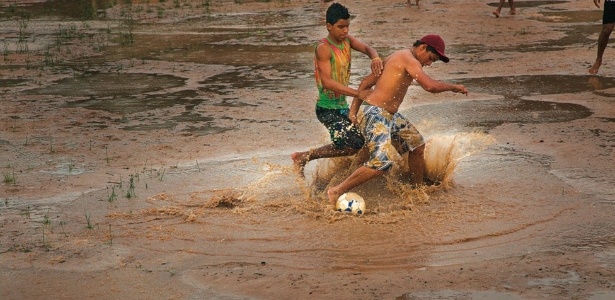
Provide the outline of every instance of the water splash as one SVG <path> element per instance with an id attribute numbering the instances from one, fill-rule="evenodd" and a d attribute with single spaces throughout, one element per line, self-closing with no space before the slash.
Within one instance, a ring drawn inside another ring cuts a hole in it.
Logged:
<path id="1" fill-rule="evenodd" d="M 479 132 L 472 132 L 468 133 L 461 133 L 442 135 L 437 135 L 428 140 L 425 151 L 426 177 L 434 182 L 440 182 L 443 186 L 447 187 L 452 184 L 452 178 L 458 164 L 463 158 L 476 154 L 495 142 L 494 138 L 487 134 Z"/>

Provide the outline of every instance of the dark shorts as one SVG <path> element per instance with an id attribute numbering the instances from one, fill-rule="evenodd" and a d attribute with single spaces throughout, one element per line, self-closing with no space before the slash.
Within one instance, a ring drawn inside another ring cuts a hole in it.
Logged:
<path id="1" fill-rule="evenodd" d="M 329 109 L 316 106 L 316 115 L 319 121 L 328 129 L 331 140 L 337 149 L 344 149 L 348 148 L 357 149 L 363 148 L 364 140 L 363 136 L 357 127 L 351 123 L 348 117 L 349 109 Z"/>
<path id="2" fill-rule="evenodd" d="M 615 1 L 610 1 L 608 0 L 604 2 L 603 20 L 603 24 L 610 24 L 615 23 Z"/>

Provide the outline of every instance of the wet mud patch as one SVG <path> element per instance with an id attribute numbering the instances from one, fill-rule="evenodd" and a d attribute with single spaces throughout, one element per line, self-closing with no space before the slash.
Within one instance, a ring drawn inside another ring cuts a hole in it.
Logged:
<path id="1" fill-rule="evenodd" d="M 130 95 L 135 95 L 158 91 L 170 88 L 179 87 L 185 85 L 185 79 L 169 75 L 142 74 L 134 73 L 84 73 L 84 74 L 69 78 L 62 79 L 55 84 L 47 87 L 33 89 L 25 91 L 24 93 L 41 95 L 58 95 L 68 97 L 93 97 L 108 98 Z"/>
<path id="2" fill-rule="evenodd" d="M 95 18 L 99 9 L 105 8 L 110 6 L 110 1 L 99 1 L 78 0 L 76 1 L 33 1 L 30 3 L 20 3 L 16 1 L 10 1 L 8 5 L 0 5 L 0 17 L 24 16 L 30 18 L 36 18 L 54 16 L 78 20 L 90 20 Z"/>
<path id="3" fill-rule="evenodd" d="M 298 88 L 302 88 L 305 84 L 305 79 L 311 75 L 308 70 L 305 70 L 305 64 L 302 64 L 299 69 L 291 70 L 287 64 L 286 70 L 278 70 L 272 67 L 239 67 L 211 77 L 198 83 L 204 85 L 199 90 L 220 95 L 228 95 L 233 94 L 242 89 L 258 89 L 276 93 L 281 93 Z"/>
<path id="4" fill-rule="evenodd" d="M 559 11 L 555 12 L 545 11 L 540 13 L 542 16 L 530 17 L 530 19 L 535 19 L 541 21 L 553 22 L 562 23 L 593 23 L 600 24 L 602 19 L 602 10 L 584 10 L 580 11 Z"/>
<path id="5" fill-rule="evenodd" d="M 206 9 L 200 17 L 178 20 L 161 31 L 155 20 L 149 21 L 145 20 L 135 26 L 139 27 L 132 32 L 134 44 L 110 47 L 106 49 L 106 56 L 113 60 L 128 58 L 149 59 L 214 64 L 237 65 L 279 64 L 311 58 L 311 45 L 315 41 L 312 33 L 320 26 L 321 12 L 319 8 L 311 6 L 288 10 L 281 6 L 273 5 L 265 10 L 246 13 L 237 13 L 230 11 L 223 13 L 211 13 Z"/>
<path id="6" fill-rule="evenodd" d="M 593 112 L 589 109 L 581 105 L 568 103 L 560 103 L 545 101 L 538 101 L 515 99 L 505 99 L 501 100 L 473 101 L 428 105 L 413 107 L 409 113 L 409 119 L 416 115 L 433 122 L 439 122 L 442 126 L 455 127 L 453 128 L 462 127 L 472 129 L 480 128 L 488 131 L 500 125 L 507 123 L 519 123 L 523 124 L 534 123 L 543 123 L 564 122 L 589 117 Z"/>
<path id="7" fill-rule="evenodd" d="M 599 24 L 578 24 L 558 29 L 554 29 L 564 32 L 564 36 L 556 40 L 543 40 L 526 44 L 504 45 L 505 46 L 491 45 L 487 46 L 483 44 L 464 44 L 456 45 L 452 53 L 465 54 L 482 54 L 493 51 L 502 52 L 513 52 L 517 53 L 532 52 L 538 53 L 559 51 L 573 47 L 578 48 L 580 43 L 584 47 L 588 44 L 596 42 L 590 37 L 600 31 Z M 484 62 L 492 60 L 481 58 L 477 58 L 469 61 Z M 529 35 L 533 33 L 529 31 L 527 32 L 519 32 L 518 35 Z M 468 60 L 466 57 L 460 60 Z"/>
<path id="8" fill-rule="evenodd" d="M 0 88 L 9 88 L 18 86 L 23 85 L 23 84 L 28 82 L 27 80 L 21 79 L 0 79 Z"/>
<path id="9" fill-rule="evenodd" d="M 615 79 L 606 77 L 567 75 L 525 75 L 523 76 L 504 76 L 488 77 L 470 78 L 451 80 L 457 83 L 465 85 L 470 91 L 497 95 L 501 95 L 508 99 L 519 98 L 525 96 L 589 92 L 615 87 Z"/>
<path id="10" fill-rule="evenodd" d="M 199 25 L 210 28 L 218 28 L 222 27 L 229 28 L 259 28 L 272 30 L 282 28 L 300 28 L 304 26 L 317 26 L 322 25 L 315 20 L 321 20 L 320 9 L 315 5 L 306 7 L 280 11 L 269 10 L 260 12 L 227 13 L 223 14 L 210 15 L 196 23 L 197 27 Z"/>
<path id="11" fill-rule="evenodd" d="M 220 34 L 178 33 L 168 34 L 164 33 L 148 34 L 133 34 L 134 44 L 127 46 L 108 47 L 106 58 L 111 60 L 132 59 L 159 60 L 208 64 L 241 65 L 253 65 L 284 64 L 289 61 L 295 61 L 309 58 L 311 51 L 310 45 L 300 42 L 293 42 L 288 38 L 275 38 L 259 32 L 239 32 Z M 270 43 L 263 44 L 262 40 L 270 40 Z M 253 40 L 256 34 L 259 40 Z"/>

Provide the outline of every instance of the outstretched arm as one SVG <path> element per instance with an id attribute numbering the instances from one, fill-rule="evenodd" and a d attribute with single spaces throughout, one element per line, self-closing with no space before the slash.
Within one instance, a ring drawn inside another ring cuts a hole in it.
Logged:
<path id="1" fill-rule="evenodd" d="M 424 72 L 420 62 L 413 60 L 407 64 L 406 70 L 417 83 L 425 90 L 432 93 L 438 93 L 447 91 L 451 91 L 455 93 L 461 93 L 467 95 L 468 93 L 467 89 L 463 85 L 459 85 L 451 84 L 440 81 L 433 79 Z"/>
<path id="2" fill-rule="evenodd" d="M 349 39 L 352 50 L 353 49 L 363 53 L 369 57 L 372 61 L 371 64 L 371 69 L 374 74 L 379 77 L 382 72 L 383 68 L 383 63 L 376 50 L 352 36 L 348 35 L 347 38 Z"/>

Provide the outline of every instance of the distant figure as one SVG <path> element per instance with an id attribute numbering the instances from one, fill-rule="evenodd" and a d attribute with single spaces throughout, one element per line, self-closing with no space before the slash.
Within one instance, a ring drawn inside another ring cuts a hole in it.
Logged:
<path id="1" fill-rule="evenodd" d="M 408 0 L 407 2 L 408 6 L 412 6 L 411 1 L 412 0 Z M 415 2 L 417 7 L 418 5 L 419 7 L 419 0 L 417 0 Z"/>
<path id="2" fill-rule="evenodd" d="M 591 74 L 596 74 L 601 66 L 602 62 L 603 55 L 609 41 L 610 36 L 615 24 L 615 0 L 605 0 L 604 7 L 602 26 L 598 41 L 597 57 L 593 65 L 588 71 Z M 600 8 L 600 0 L 593 0 L 596 7 Z"/>
<path id="3" fill-rule="evenodd" d="M 501 10 L 506 0 L 500 0 L 500 2 L 498 7 L 493 13 L 497 19 L 500 15 Z M 509 14 L 511 15 L 515 15 L 516 14 L 516 10 L 514 5 L 514 1 L 512 0 L 508 0 L 509 6 L 510 6 L 510 10 Z M 600 0 L 596 0 L 598 1 Z"/>
<path id="4" fill-rule="evenodd" d="M 350 16 L 347 8 L 338 3 L 332 3 L 326 11 L 326 25 L 328 36 L 320 40 L 316 46 L 314 62 L 315 66 L 315 76 L 318 93 L 315 110 L 318 120 L 328 129 L 332 143 L 313 149 L 301 152 L 295 152 L 291 154 L 295 171 L 303 176 L 304 167 L 309 161 L 317 159 L 354 155 L 363 147 L 364 139 L 360 132 L 348 117 L 349 106 L 345 96 L 359 97 L 358 91 L 348 86 L 350 77 L 351 59 L 351 50 L 359 51 L 371 59 L 371 71 L 379 76 L 384 66 L 376 50 L 349 34 Z"/>
<path id="5" fill-rule="evenodd" d="M 416 41 L 411 49 L 398 50 L 384 59 L 384 69 L 381 75 L 377 76 L 373 73 L 364 78 L 359 86 L 360 95 L 364 91 L 372 91 L 365 98 L 355 97 L 351 105 L 349 118 L 361 128 L 369 154 L 369 159 L 341 183 L 328 189 L 327 194 L 330 204 L 334 206 L 338 198 L 343 194 L 375 177 L 383 174 L 392 168 L 395 155 L 407 155 L 406 160 L 411 170 L 409 183 L 416 186 L 424 183 L 423 179 L 425 168 L 424 156 L 425 142 L 423 137 L 417 129 L 398 110 L 404 99 L 410 85 L 415 82 L 428 92 L 437 93 L 448 91 L 456 93 L 468 94 L 468 90 L 462 85 L 450 84 L 433 79 L 423 71 L 423 67 L 428 66 L 439 60 L 446 63 L 450 60 L 445 54 L 445 44 L 441 37 L 437 35 L 430 34 Z M 362 106 L 364 100 L 368 104 Z"/>

